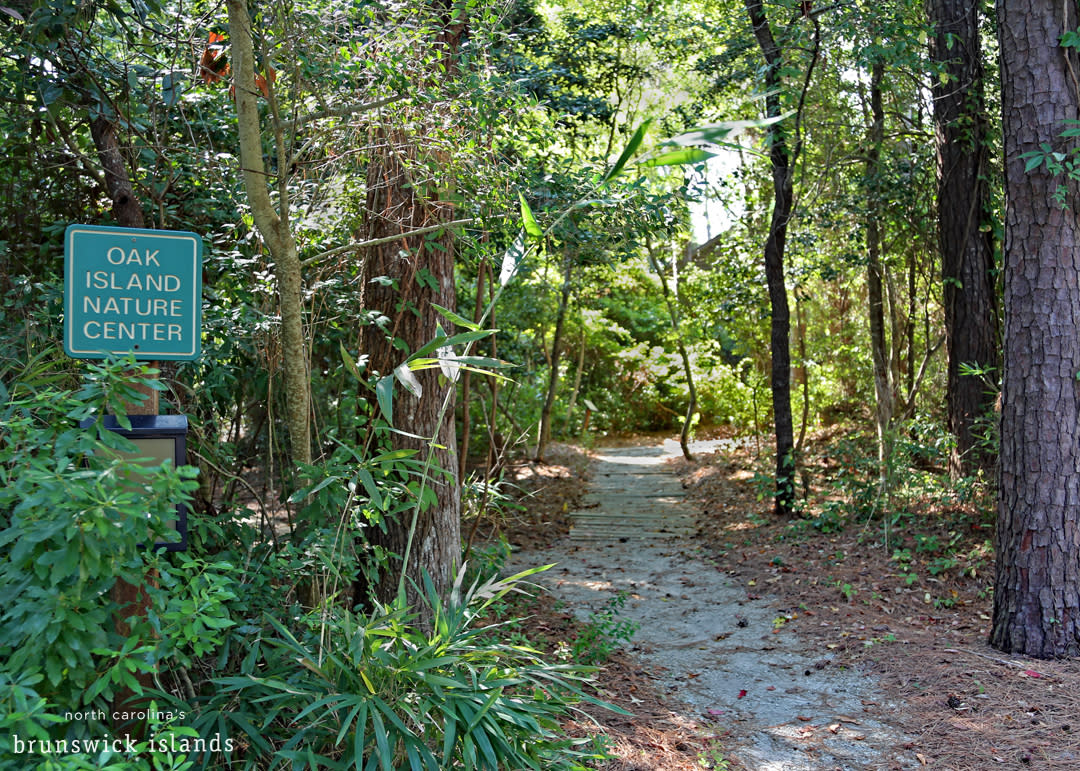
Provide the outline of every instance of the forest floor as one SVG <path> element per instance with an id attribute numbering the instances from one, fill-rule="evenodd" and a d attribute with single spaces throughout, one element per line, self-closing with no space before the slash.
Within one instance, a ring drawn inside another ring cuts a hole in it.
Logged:
<path id="1" fill-rule="evenodd" d="M 1006 656 L 986 646 L 991 597 L 986 515 L 975 506 L 932 495 L 902 501 L 907 514 L 886 532 L 882 522 L 825 504 L 790 523 L 773 517 L 754 475 L 761 468 L 753 445 L 732 443 L 691 463 L 673 456 L 660 468 L 687 493 L 681 500 L 665 487 L 666 504 L 694 514 L 697 530 L 689 537 L 581 541 L 570 538 L 573 511 L 596 507 L 583 480 L 617 474 L 621 455 L 664 454 L 656 437 L 627 442 L 639 448 L 588 453 L 576 447 L 556 446 L 546 464 L 520 463 L 512 468 L 515 483 L 529 492 L 524 512 L 499 523 L 515 550 L 512 568 L 560 562 L 537 582 L 549 588 L 513 609 L 528 616 L 528 636 L 553 647 L 568 640 L 577 654 L 606 659 L 598 675 L 598 694 L 632 713 L 631 717 L 595 709 L 569 729 L 606 735 L 616 757 L 601 767 L 614 771 L 678 770 L 707 768 L 780 769 L 1059 769 L 1080 767 L 1080 665 L 1071 661 L 1041 662 Z M 808 470 L 826 489 L 847 460 L 824 440 L 820 454 L 807 459 Z M 624 495 L 638 479 L 658 483 L 632 463 L 617 490 Z"/>

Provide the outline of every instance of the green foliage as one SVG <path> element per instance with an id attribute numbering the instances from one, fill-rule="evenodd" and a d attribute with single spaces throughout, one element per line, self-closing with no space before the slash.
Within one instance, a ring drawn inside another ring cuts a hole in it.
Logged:
<path id="1" fill-rule="evenodd" d="M 1060 182 L 1054 191 L 1053 196 L 1056 203 L 1064 209 L 1069 207 L 1070 185 L 1080 181 L 1080 148 L 1075 147 L 1075 139 L 1080 136 L 1080 120 L 1065 120 L 1066 127 L 1058 135 L 1068 144 L 1065 150 L 1056 149 L 1049 143 L 1041 143 L 1038 149 L 1022 153 L 1019 158 L 1025 160 L 1025 171 L 1031 173 L 1042 168 L 1053 177 L 1060 178 Z M 1070 32 L 1070 47 L 1076 47 L 1078 38 L 1075 32 Z"/>
<path id="2" fill-rule="evenodd" d="M 571 646 L 574 658 L 587 664 L 601 663 L 607 660 L 611 653 L 629 642 L 639 627 L 637 622 L 619 618 L 620 612 L 624 606 L 629 595 L 626 591 L 621 591 L 609 599 L 601 609 L 591 613 Z"/>
<path id="3" fill-rule="evenodd" d="M 0 545 L 5 557 L 0 578 L 9 601 L 4 608 L 0 650 L 11 672 L 45 673 L 45 695 L 74 710 L 100 695 L 110 697 L 117 686 L 133 684 L 132 670 L 148 670 L 150 629 L 143 627 L 121 645 L 112 631 L 112 607 L 106 599 L 117 579 L 141 586 L 152 563 L 143 543 L 169 539 L 165 524 L 194 488 L 192 468 L 176 469 L 169 462 L 148 474 L 118 453 L 136 451 L 134 445 L 103 427 L 102 415 L 107 406 L 123 420 L 123 405 L 140 397 L 134 386 L 146 377 L 123 376 L 120 365 L 91 365 L 90 374 L 79 393 L 65 392 L 16 380 L 4 395 L 2 420 L 6 428 L 0 448 Z M 115 657 L 106 677 L 98 678 L 98 655 Z M 90 428 L 80 429 L 74 421 L 93 418 Z"/>
<path id="4" fill-rule="evenodd" d="M 539 652 L 524 645 L 498 642 L 490 636 L 497 628 L 477 624 L 477 619 L 535 570 L 506 579 L 491 578 L 464 588 L 461 574 L 446 599 L 441 599 L 429 581 L 424 594 L 433 611 L 430 628 L 422 628 L 405 608 L 377 606 L 364 616 L 336 606 L 295 619 L 288 625 L 268 614 L 262 620 L 262 632 L 235 674 L 214 679 L 214 693 L 201 707 L 191 723 L 203 736 L 222 733 L 243 738 L 251 748 L 241 767 L 252 768 L 282 762 L 308 767 L 371 769 L 581 769 L 583 760 L 602 757 L 585 744 L 559 736 L 559 719 L 581 701 L 596 702 L 582 690 L 591 671 L 581 666 L 547 663 Z"/>
<path id="5" fill-rule="evenodd" d="M 194 576 L 191 587 L 182 588 L 167 561 L 143 545 L 176 536 L 167 529 L 178 504 L 190 500 L 196 470 L 165 463 L 155 469 L 139 465 L 120 454 L 137 450 L 131 442 L 104 428 L 103 415 L 107 408 L 124 424 L 124 406 L 144 398 L 135 387 L 151 385 L 146 369 L 134 369 L 133 362 L 89 364 L 80 390 L 60 389 L 43 353 L 36 364 L 0 381 L 0 502 L 0 591 L 7 600 L 0 614 L 0 675 L 8 708 L 3 724 L 13 729 L 0 737 L 0 758 L 12 752 L 13 735 L 42 738 L 92 734 L 101 721 L 64 725 L 58 715 L 105 706 L 123 687 L 141 693 L 138 675 L 152 672 L 165 661 L 189 661 L 215 643 L 215 631 L 231 624 L 220 603 L 232 593 L 215 578 Z M 115 624 L 126 614 L 110 598 L 117 581 L 145 587 L 154 569 L 173 593 L 151 590 L 151 613 L 124 618 L 131 631 L 122 635 Z M 86 429 L 77 423 L 89 419 Z"/>
<path id="6" fill-rule="evenodd" d="M 847 518 L 843 512 L 843 503 L 836 501 L 826 501 L 822 506 L 820 512 L 810 520 L 813 527 L 822 533 L 829 534 L 840 532 L 844 529 L 847 523 Z"/>

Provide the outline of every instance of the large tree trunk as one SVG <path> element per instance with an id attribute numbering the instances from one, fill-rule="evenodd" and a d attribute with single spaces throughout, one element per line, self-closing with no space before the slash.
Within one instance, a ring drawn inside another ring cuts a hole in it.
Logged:
<path id="1" fill-rule="evenodd" d="M 378 130 L 372 146 L 384 148 L 370 163 L 367 180 L 367 238 L 372 240 L 398 234 L 400 239 L 370 248 L 365 265 L 366 307 L 389 318 L 386 329 L 373 325 L 364 328 L 362 350 L 369 355 L 368 369 L 381 376 L 390 375 L 409 355 L 436 337 L 441 318 L 431 305 L 456 308 L 453 237 L 449 232 L 437 239 L 406 235 L 411 231 L 450 219 L 450 208 L 427 198 L 411 183 L 419 155 L 418 138 L 400 130 Z M 421 462 L 432 456 L 434 466 L 425 484 L 435 493 L 436 503 L 419 508 L 405 575 L 408 602 L 416 609 L 420 598 L 413 585 L 423 587 L 422 578 L 425 571 L 439 591 L 446 589 L 460 558 L 460 498 L 454 404 L 455 383 L 436 368 L 415 372 L 422 390 L 418 397 L 400 388 L 394 400 L 391 442 L 394 449 L 413 449 Z M 371 527 L 368 539 L 393 555 L 374 588 L 376 598 L 386 603 L 397 597 L 403 559 L 410 547 L 411 515 L 386 522 L 386 532 Z M 409 351 L 403 351 L 393 345 L 394 339 L 403 340 Z M 393 284 L 373 280 L 380 277 L 390 278 Z"/>
<path id="2" fill-rule="evenodd" d="M 1076 377 L 1080 364 L 1080 224 L 1075 208 L 1063 209 L 1054 202 L 1053 193 L 1063 179 L 1051 176 L 1044 166 L 1027 173 L 1022 155 L 1048 143 L 1056 152 L 1077 152 L 1076 139 L 1062 139 L 1059 133 L 1080 117 L 1080 96 L 1075 78 L 1080 69 L 1075 53 L 1057 44 L 1061 31 L 1077 28 L 1076 6 L 1043 0 L 1001 0 L 997 3 L 1002 71 L 1002 95 L 1006 190 L 1004 262 L 1004 345 L 996 573 L 991 645 L 1004 651 L 1045 658 L 1080 655 L 1080 382 Z M 1071 186 L 1069 201 L 1077 201 L 1076 185 Z"/>
<path id="3" fill-rule="evenodd" d="M 768 128 L 774 197 L 770 227 L 764 248 L 765 271 L 771 310 L 771 383 L 776 445 L 776 478 L 775 511 L 779 516 L 791 516 L 795 495 L 794 484 L 795 466 L 792 410 L 791 406 L 790 315 L 784 271 L 784 257 L 787 229 L 794 205 L 792 154 L 788 146 L 785 129 L 781 123 L 773 123 Z M 766 62 L 766 117 L 778 118 L 783 114 L 781 99 L 783 57 L 773 35 L 761 0 L 744 0 L 755 36 Z"/>
<path id="4" fill-rule="evenodd" d="M 979 35 L 980 5 L 972 0 L 928 0 L 927 9 L 935 31 L 929 42 L 930 57 L 949 77 L 933 79 L 934 113 L 938 162 L 938 185 L 937 196 L 947 354 L 947 411 L 949 428 L 957 440 L 950 462 L 950 471 L 955 479 L 979 468 L 990 470 L 995 459 L 992 452 L 979 446 L 972 429 L 975 421 L 991 412 L 995 396 L 980 377 L 960 375 L 961 363 L 996 372 L 999 365 L 998 313 L 994 274 L 994 252 L 991 232 L 980 227 L 988 209 L 986 114 L 982 55 Z"/>
<path id="5" fill-rule="evenodd" d="M 420 189 L 415 182 L 421 158 L 420 137 L 403 129 L 377 128 L 371 146 L 379 148 L 368 168 L 365 214 L 368 240 L 400 235 L 400 239 L 371 248 L 365 263 L 366 306 L 391 320 L 386 330 L 370 325 L 363 332 L 363 350 L 369 354 L 369 369 L 385 377 L 408 355 L 393 345 L 396 338 L 402 340 L 411 353 L 434 338 L 441 319 L 431 304 L 456 309 L 454 236 L 448 230 L 439 238 L 408 237 L 409 231 L 452 220 L 452 205 L 439 200 L 436 191 Z M 359 601 L 369 587 L 381 602 L 393 601 L 403 583 L 408 604 L 427 618 L 420 594 L 425 573 L 442 595 L 448 589 L 461 557 L 461 493 L 458 472 L 454 400 L 456 383 L 435 368 L 415 373 L 422 389 L 419 397 L 400 391 L 394 400 L 393 425 L 398 432 L 390 434 L 393 448 L 417 450 L 416 458 L 433 463 L 425 483 L 435 494 L 435 503 L 419 506 L 407 517 L 386 521 L 386 531 L 371 527 L 368 539 L 391 554 L 374 587 L 356 586 Z M 430 6 L 440 25 L 431 47 L 438 60 L 431 77 L 443 80 L 457 74 L 459 45 L 467 32 L 465 13 L 456 13 L 453 0 L 433 0 Z M 371 279 L 388 276 L 393 286 Z"/>

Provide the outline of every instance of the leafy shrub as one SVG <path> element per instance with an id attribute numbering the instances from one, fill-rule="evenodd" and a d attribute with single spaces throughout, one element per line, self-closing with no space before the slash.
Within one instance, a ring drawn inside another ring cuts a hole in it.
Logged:
<path id="1" fill-rule="evenodd" d="M 430 630 L 421 629 L 406 608 L 378 606 L 365 617 L 336 606 L 286 623 L 269 615 L 237 674 L 215 679 L 216 692 L 202 705 L 192 724 L 202 735 L 223 734 L 242 737 L 248 749 L 238 767 L 257 768 L 284 763 L 299 767 L 374 769 L 579 769 L 581 759 L 601 757 L 583 742 L 559 736 L 559 719 L 579 701 L 596 701 L 581 690 L 592 670 L 578 666 L 547 663 L 536 649 L 491 641 L 491 628 L 474 625 L 475 620 L 535 569 L 501 580 L 493 578 L 464 590 L 460 574 L 447 600 L 441 600 L 429 580 L 425 594 L 434 612 Z"/>
<path id="2" fill-rule="evenodd" d="M 821 533 L 828 534 L 841 532 L 845 527 L 847 521 L 844 512 L 844 505 L 837 501 L 826 501 L 822 506 L 819 514 L 811 520 L 812 526 Z"/>
<path id="3" fill-rule="evenodd" d="M 163 624 L 190 622 L 190 610 L 178 596 L 179 605 L 159 604 L 149 615 L 125 618 L 130 631 L 121 635 L 116 622 L 122 610 L 110 599 L 117 582 L 146 587 L 151 569 L 171 581 L 168 563 L 141 544 L 169 540 L 168 524 L 178 503 L 188 500 L 195 485 L 193 468 L 175 468 L 169 461 L 150 471 L 120 454 L 137 450 L 130 441 L 105 428 L 102 416 L 107 409 L 125 424 L 124 407 L 143 398 L 135 387 L 153 384 L 144 371 L 132 374 L 134 362 L 91 364 L 79 390 L 67 390 L 57 385 L 66 375 L 51 370 L 47 353 L 31 361 L 21 372 L 0 380 L 0 542 L 0 594 L 6 601 L 0 612 L 0 702 L 6 705 L 0 735 L 0 761 L 11 757 L 15 735 L 42 739 L 62 735 L 72 739 L 101 732 L 102 720 L 64 722 L 60 714 L 88 710 L 100 715 L 123 687 L 141 693 L 138 674 L 154 672 L 159 662 L 191 645 L 195 635 L 163 637 Z M 228 624 L 208 597 L 197 611 L 206 624 Z M 151 602 L 163 600 L 164 592 L 151 592 Z M 87 429 L 78 426 L 85 418 L 91 421 Z"/>
<path id="4" fill-rule="evenodd" d="M 639 627 L 638 623 L 625 619 L 620 619 L 619 614 L 624 606 L 628 595 L 625 591 L 621 591 L 608 600 L 601 610 L 591 613 L 571 648 L 575 659 L 588 664 L 602 663 L 616 650 L 631 639 Z"/>

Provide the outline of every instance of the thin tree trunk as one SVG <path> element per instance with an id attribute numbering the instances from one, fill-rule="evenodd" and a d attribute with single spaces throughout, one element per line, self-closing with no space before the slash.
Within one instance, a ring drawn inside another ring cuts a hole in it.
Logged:
<path id="1" fill-rule="evenodd" d="M 872 64 L 870 89 L 871 123 L 866 169 L 868 205 L 867 234 L 868 272 L 867 276 L 869 324 L 876 403 L 875 415 L 878 443 L 879 473 L 884 481 L 886 461 L 890 453 L 888 437 L 893 410 L 893 398 L 884 320 L 883 269 L 881 258 L 881 239 L 879 223 L 882 217 L 880 210 L 880 155 L 884 132 L 884 112 L 882 102 L 882 83 L 885 65 L 879 60 Z"/>
<path id="2" fill-rule="evenodd" d="M 585 350 L 586 332 L 584 324 L 584 319 L 582 318 L 581 340 L 579 344 L 574 381 L 568 403 L 566 423 L 564 429 L 567 435 L 570 435 L 572 419 L 573 414 L 576 408 L 576 403 L 578 398 L 583 377 L 583 373 L 585 361 Z"/>
<path id="3" fill-rule="evenodd" d="M 795 466 L 792 411 L 791 406 L 791 372 L 789 338 L 790 314 L 784 272 L 784 257 L 787 229 L 794 206 L 792 153 L 788 145 L 786 130 L 781 123 L 773 123 L 767 129 L 770 152 L 774 200 L 769 232 L 764 247 L 765 272 L 771 311 L 770 347 L 771 353 L 771 383 L 776 445 L 776 478 L 775 511 L 779 516 L 791 516 L 795 500 L 794 476 Z M 774 38 L 761 0 L 744 0 L 756 39 L 766 62 L 766 116 L 779 119 L 783 112 L 781 100 L 783 55 Z"/>
<path id="4" fill-rule="evenodd" d="M 498 378 L 493 375 L 487 378 L 487 382 L 491 391 L 492 397 L 491 407 L 488 419 L 489 450 L 487 467 L 485 473 L 485 482 L 489 482 L 494 474 L 496 467 L 501 464 L 510 442 L 500 440 L 500 435 L 497 429 L 497 423 L 500 391 Z M 492 267 L 490 262 L 486 262 L 489 292 L 489 302 L 493 304 L 497 294 L 497 290 Z M 491 358 L 498 360 L 497 335 L 491 335 Z M 497 310 L 492 304 L 490 319 L 491 328 L 497 328 L 496 314 Z"/>
<path id="5" fill-rule="evenodd" d="M 907 351 L 906 392 L 914 405 L 915 365 L 915 325 L 917 305 L 916 266 L 915 255 L 909 251 L 907 269 L 908 297 L 908 309 L 905 324 L 905 336 Z M 906 419 L 908 415 L 902 417 Z"/>
<path id="6" fill-rule="evenodd" d="M 551 349 L 548 387 L 542 410 L 535 461 L 543 462 L 545 450 L 550 441 L 551 425 L 551 416 L 557 391 L 563 332 L 572 286 L 573 261 L 569 255 L 564 255 L 565 271 Z"/>
<path id="7" fill-rule="evenodd" d="M 697 404 L 697 393 L 689 355 L 681 332 L 677 276 L 677 261 L 673 259 L 673 280 L 674 290 L 669 284 L 661 263 L 656 256 L 650 239 L 646 244 L 650 259 L 660 279 L 663 296 L 669 312 L 669 316 L 678 351 L 681 359 L 688 387 L 688 404 L 680 434 L 680 446 L 685 459 L 691 461 L 695 460 L 689 448 L 689 437 L 692 426 L 692 420 Z"/>
<path id="8" fill-rule="evenodd" d="M 808 423 L 810 408 L 809 386 L 808 379 L 808 359 L 806 345 L 806 326 L 802 311 L 802 302 L 800 296 L 800 292 L 797 288 L 794 294 L 800 365 L 797 371 L 796 379 L 802 387 L 802 407 L 799 434 L 795 444 L 796 455 L 800 452 L 804 444 Z"/>
<path id="9" fill-rule="evenodd" d="M 91 135 L 104 171 L 104 179 L 108 194 L 113 204 L 112 213 L 122 227 L 145 228 L 145 222 L 141 204 L 135 194 L 119 143 L 115 124 L 103 116 L 99 116 L 90 121 Z"/>
<path id="10" fill-rule="evenodd" d="M 263 157 L 251 21 L 246 0 L 227 0 L 239 139 L 239 149 L 246 191 L 255 224 L 274 261 L 281 317 L 282 360 L 291 458 L 297 464 L 311 464 L 309 367 L 303 329 L 302 274 L 296 243 L 289 224 L 287 191 L 283 178 L 279 180 L 279 209 L 275 209 L 267 185 L 268 178 Z M 275 142 L 280 157 L 284 158 L 281 126 L 275 128 Z"/>
<path id="11" fill-rule="evenodd" d="M 465 480 L 466 474 L 466 465 L 469 451 L 471 420 L 470 409 L 471 371 L 466 369 L 462 377 L 461 401 L 462 419 L 462 433 L 460 445 L 458 475 L 459 480 Z M 484 282 L 486 275 L 486 256 L 481 262 L 478 270 L 473 319 L 473 323 L 479 323 L 483 311 L 484 291 Z"/>
<path id="12" fill-rule="evenodd" d="M 934 31 L 929 42 L 930 57 L 949 77 L 933 78 L 934 114 L 937 150 L 939 243 L 941 254 L 947 357 L 946 399 L 949 430 L 957 439 L 950 461 L 950 472 L 955 479 L 978 469 L 990 470 L 995 460 L 991 451 L 979 446 L 972 429 L 976 420 L 991 413 L 995 396 L 979 377 L 961 375 L 961 365 L 966 364 L 995 373 L 999 365 L 999 321 L 994 272 L 994 248 L 991 231 L 980 227 L 989 207 L 987 133 L 983 66 L 980 39 L 981 6 L 974 0 L 929 0 L 927 8 Z"/>
<path id="13" fill-rule="evenodd" d="M 1047 143 L 1055 152 L 1074 153 L 1080 150 L 1076 139 L 1059 136 L 1080 114 L 1080 97 L 1076 79 L 1080 65 L 1075 51 L 1058 45 L 1058 35 L 1079 25 L 1075 5 L 1041 0 L 998 0 L 998 29 L 1002 66 L 1002 97 L 1006 192 L 1004 263 L 1004 342 L 996 574 L 990 643 L 1002 651 L 1045 659 L 1080 655 L 1080 381 L 1076 378 L 1080 357 L 1080 220 L 1075 207 L 1061 208 L 1052 197 L 1063 178 L 1052 176 L 1044 166 L 1026 172 L 1024 155 Z M 1077 185 L 1070 182 L 1069 201 L 1077 201 Z"/>

